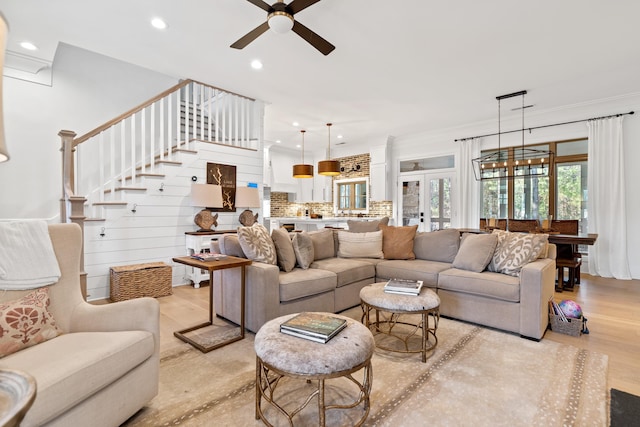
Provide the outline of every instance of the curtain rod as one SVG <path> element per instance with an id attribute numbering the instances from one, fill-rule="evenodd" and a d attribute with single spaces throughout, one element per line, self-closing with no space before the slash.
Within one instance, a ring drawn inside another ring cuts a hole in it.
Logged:
<path id="1" fill-rule="evenodd" d="M 593 120 L 624 116 L 625 115 L 633 115 L 635 111 L 631 111 L 627 113 L 622 113 L 605 116 L 591 118 L 560 123 L 532 127 L 497 133 L 462 138 L 453 140 L 455 142 L 468 140 L 470 139 L 486 137 L 518 132 L 521 132 L 525 130 L 529 130 L 530 132 L 535 129 L 564 125 L 571 124 Z"/>

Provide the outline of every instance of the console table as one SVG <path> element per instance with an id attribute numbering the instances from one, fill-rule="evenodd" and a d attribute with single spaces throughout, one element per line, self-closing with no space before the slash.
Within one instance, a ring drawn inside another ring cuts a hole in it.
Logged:
<path id="1" fill-rule="evenodd" d="M 252 260 L 230 256 L 226 256 L 225 258 L 211 261 L 202 261 L 189 257 L 175 257 L 172 261 L 199 269 L 207 270 L 209 273 L 209 321 L 178 331 L 174 332 L 174 336 L 192 345 L 201 351 L 205 353 L 239 340 L 244 339 L 245 329 L 245 267 L 251 264 Z M 240 306 L 240 317 L 239 334 L 230 335 L 226 334 L 221 338 L 212 334 L 205 337 L 204 334 L 193 338 L 185 334 L 213 325 L 213 283 L 214 277 L 213 272 L 219 270 L 227 269 L 228 268 L 241 268 L 241 280 L 239 285 L 241 290 Z"/>

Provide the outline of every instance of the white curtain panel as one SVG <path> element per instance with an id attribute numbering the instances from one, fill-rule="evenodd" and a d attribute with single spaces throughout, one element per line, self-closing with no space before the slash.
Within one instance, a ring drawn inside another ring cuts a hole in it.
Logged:
<path id="1" fill-rule="evenodd" d="M 480 138 L 473 138 L 461 141 L 461 164 L 460 168 L 461 174 L 461 197 L 460 224 L 461 228 L 478 228 L 480 217 L 480 181 L 477 181 L 473 172 L 472 159 L 476 158 L 480 156 Z"/>
<path id="2" fill-rule="evenodd" d="M 589 274 L 605 277 L 613 277 L 617 279 L 631 279 L 628 260 L 625 194 L 623 131 L 622 125 L 623 116 L 611 118 L 588 121 L 588 188 L 589 194 L 587 203 L 588 211 L 588 232 L 599 234 L 595 246 L 589 246 Z"/>

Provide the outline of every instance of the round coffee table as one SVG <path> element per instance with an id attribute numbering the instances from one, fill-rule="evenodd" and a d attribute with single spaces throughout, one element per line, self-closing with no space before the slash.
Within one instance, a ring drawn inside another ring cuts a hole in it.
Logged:
<path id="1" fill-rule="evenodd" d="M 361 426 L 368 416 L 370 405 L 369 397 L 372 384 L 371 359 L 375 345 L 373 336 L 369 329 L 357 321 L 347 317 L 334 315 L 347 320 L 347 326 L 327 343 L 320 343 L 288 335 L 280 332 L 280 325 L 297 314 L 292 314 L 273 319 L 262 326 L 255 336 L 256 366 L 256 398 L 255 419 L 261 419 L 266 425 L 271 425 L 263 413 L 261 401 L 263 399 L 274 407 L 289 420 L 289 425 L 293 426 L 293 417 L 308 405 L 316 395 L 318 399 L 319 425 L 324 427 L 327 409 L 350 409 L 362 404 L 364 413 L 358 422 L 353 425 Z M 284 377 L 304 379 L 308 382 L 316 379 L 319 386 L 294 410 L 286 411 L 277 401 L 280 396 L 275 396 L 276 387 Z M 344 376 L 357 386 L 358 394 L 353 403 L 344 405 L 334 404 L 328 405 L 325 401 L 325 380 Z M 363 368 L 363 379 L 361 383 L 351 375 Z"/>
<path id="2" fill-rule="evenodd" d="M 382 334 L 395 338 L 402 344 L 402 348 L 392 347 L 376 341 L 376 346 L 383 350 L 404 353 L 422 353 L 422 362 L 426 362 L 428 352 L 435 348 L 437 344 L 436 332 L 438 328 L 440 299 L 436 293 L 430 289 L 423 287 L 419 295 L 402 295 L 384 292 L 385 281 L 363 287 L 360 292 L 361 306 L 363 311 L 362 323 L 376 334 Z M 410 348 L 409 340 L 417 335 L 418 331 L 421 331 L 421 348 Z M 413 323 L 403 320 L 406 316 L 401 319 L 400 315 L 420 315 L 420 321 Z M 375 322 L 370 318 L 372 310 L 375 314 Z M 398 325 L 410 326 L 408 330 L 398 327 Z M 434 325 L 429 325 L 431 317 Z"/>

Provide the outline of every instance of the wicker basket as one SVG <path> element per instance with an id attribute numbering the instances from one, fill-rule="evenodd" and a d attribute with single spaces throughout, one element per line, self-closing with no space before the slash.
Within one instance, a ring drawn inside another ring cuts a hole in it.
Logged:
<path id="1" fill-rule="evenodd" d="M 583 326 L 583 317 L 578 319 L 572 318 L 567 318 L 568 322 L 562 321 L 560 316 L 550 313 L 549 315 L 551 326 L 552 331 L 573 336 L 579 336 L 582 334 Z"/>
<path id="2" fill-rule="evenodd" d="M 172 270 L 170 266 L 160 262 L 120 266 L 110 268 L 110 299 L 115 302 L 142 297 L 156 297 L 172 295 Z"/>

